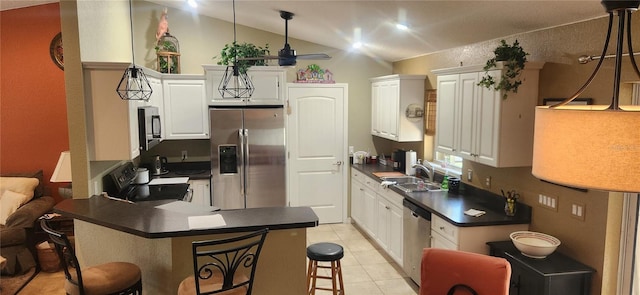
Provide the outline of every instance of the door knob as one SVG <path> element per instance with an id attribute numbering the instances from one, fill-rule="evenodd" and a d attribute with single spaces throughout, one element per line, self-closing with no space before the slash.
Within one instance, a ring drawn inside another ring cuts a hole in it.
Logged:
<path id="1" fill-rule="evenodd" d="M 338 166 L 342 165 L 342 161 L 337 161 L 337 162 L 332 165 L 334 165 Z"/>

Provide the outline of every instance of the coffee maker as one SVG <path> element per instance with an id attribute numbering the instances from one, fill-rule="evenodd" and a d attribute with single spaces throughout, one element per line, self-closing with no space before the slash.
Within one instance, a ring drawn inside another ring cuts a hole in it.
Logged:
<path id="1" fill-rule="evenodd" d="M 404 173 L 406 168 L 406 151 L 401 149 L 398 149 L 392 153 L 393 169 L 395 171 L 400 171 Z"/>

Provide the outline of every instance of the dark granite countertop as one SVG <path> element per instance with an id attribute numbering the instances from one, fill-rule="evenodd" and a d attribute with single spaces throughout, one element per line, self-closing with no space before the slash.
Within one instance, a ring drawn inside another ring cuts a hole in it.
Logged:
<path id="1" fill-rule="evenodd" d="M 99 196 L 93 196 L 88 199 L 68 199 L 59 203 L 54 207 L 54 211 L 66 216 L 146 238 L 162 238 L 253 231 L 266 227 L 272 230 L 314 227 L 318 225 L 318 217 L 310 207 L 278 207 L 229 210 L 192 214 L 169 210 L 154 208 L 156 206 L 172 202 L 171 200 L 134 203 L 112 200 Z M 188 227 L 188 216 L 219 214 L 224 218 L 226 225 L 214 228 L 193 230 Z"/>
<path id="2" fill-rule="evenodd" d="M 404 196 L 406 200 L 440 217 L 457 226 L 462 227 L 519 224 L 527 224 L 531 222 L 531 207 L 521 203 L 517 203 L 516 215 L 512 217 L 507 216 L 504 212 L 504 198 L 487 191 L 481 190 L 461 183 L 459 192 L 455 193 L 443 191 L 423 192 L 406 193 L 394 187 L 389 187 L 396 192 Z M 391 167 L 372 164 L 352 164 L 352 168 L 362 172 L 373 179 L 380 179 L 372 173 L 383 171 L 394 171 Z M 475 209 L 484 211 L 487 213 L 479 217 L 466 216 L 463 212 L 469 209 Z"/>

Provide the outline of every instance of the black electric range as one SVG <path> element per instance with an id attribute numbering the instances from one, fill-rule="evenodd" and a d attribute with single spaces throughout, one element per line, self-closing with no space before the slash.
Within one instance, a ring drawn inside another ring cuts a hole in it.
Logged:
<path id="1" fill-rule="evenodd" d="M 128 162 L 116 168 L 103 178 L 104 189 L 110 197 L 115 197 L 134 202 L 145 201 L 167 200 L 169 199 L 184 200 L 188 201 L 190 197 L 189 188 L 189 184 L 163 184 L 157 185 L 139 184 L 135 184 L 134 180 L 136 176 L 136 170 L 131 162 Z"/>

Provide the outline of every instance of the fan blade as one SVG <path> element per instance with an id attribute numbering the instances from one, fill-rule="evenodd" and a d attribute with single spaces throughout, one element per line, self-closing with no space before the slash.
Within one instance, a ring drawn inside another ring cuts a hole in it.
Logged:
<path id="1" fill-rule="evenodd" d="M 279 59 L 279 57 L 277 56 L 263 56 L 259 57 L 251 57 L 239 58 L 236 60 L 241 61 L 258 60 L 268 60 Z"/>
<path id="2" fill-rule="evenodd" d="M 312 60 L 324 60 L 331 59 L 331 57 L 329 55 L 322 53 L 318 54 L 305 54 L 297 55 L 298 60 L 299 59 Z"/>

